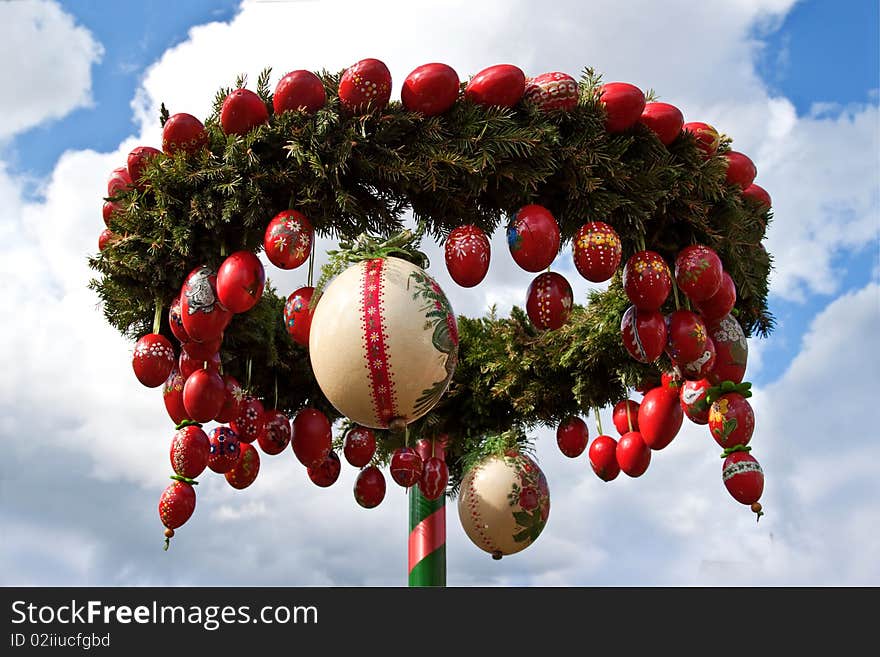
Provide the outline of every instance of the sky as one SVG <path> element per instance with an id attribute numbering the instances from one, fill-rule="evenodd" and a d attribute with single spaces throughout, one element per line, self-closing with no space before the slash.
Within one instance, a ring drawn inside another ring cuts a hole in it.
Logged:
<path id="1" fill-rule="evenodd" d="M 759 523 L 723 489 L 717 448 L 705 428 L 688 424 L 641 477 L 604 483 L 594 476 L 585 457 L 568 460 L 556 448 L 553 427 L 535 433 L 538 460 L 549 481 L 552 508 L 545 532 L 528 550 L 496 562 L 469 542 L 459 524 L 454 500 L 448 504 L 448 583 L 455 586 L 856 586 L 880 584 L 880 484 L 875 473 L 880 435 L 870 413 L 880 378 L 880 145 L 878 5 L 875 1 L 724 0 L 514 2 L 328 2 L 103 3 L 24 0 L 0 3 L 0 183 L 0 269 L 4 282 L 0 343 L 8 374 L 0 380 L 0 502 L 2 585 L 211 585 L 398 586 L 406 584 L 407 496 L 392 483 L 381 506 L 365 511 L 352 498 L 355 469 L 344 464 L 341 479 L 330 489 L 315 488 L 290 451 L 264 460 L 256 483 L 236 492 L 219 477 L 203 476 L 195 514 L 164 553 L 156 506 L 168 475 L 168 444 L 173 433 L 158 390 L 142 388 L 131 372 L 132 345 L 107 325 L 89 282 L 88 256 L 96 252 L 107 176 L 138 145 L 160 146 L 158 104 L 205 118 L 217 88 L 272 65 L 274 82 L 290 69 L 339 70 L 367 56 L 385 60 L 393 74 L 395 98 L 408 71 L 425 62 L 446 61 L 464 79 L 493 63 L 515 63 L 529 74 L 594 66 L 609 81 L 629 81 L 682 108 L 686 120 L 713 123 L 757 163 L 757 178 L 773 197 L 774 216 L 765 245 L 774 258 L 769 305 L 779 324 L 768 339 L 752 338 L 747 379 L 753 382 L 756 429 L 751 445 L 765 472 L 764 516 Z M 435 275 L 458 313 L 475 317 L 496 303 L 502 313 L 522 303 L 531 276 L 513 265 L 500 230 L 492 238 L 493 260 L 487 280 L 474 289 L 457 288 L 445 271 L 439 245 L 428 245 Z M 564 250 L 552 267 L 568 277 L 581 303 L 589 289 Z M 270 271 L 279 292 L 304 285 L 305 272 Z M 606 432 L 613 433 L 609 409 L 602 410 Z"/>

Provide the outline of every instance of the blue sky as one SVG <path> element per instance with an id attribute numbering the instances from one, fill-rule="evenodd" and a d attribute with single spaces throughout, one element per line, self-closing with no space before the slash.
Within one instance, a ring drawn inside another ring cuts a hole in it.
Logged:
<path id="1" fill-rule="evenodd" d="M 273 563 L 282 584 L 396 584 L 402 582 L 405 537 L 402 495 L 393 495 L 369 514 L 353 507 L 350 467 L 338 485 L 318 492 L 292 464 L 272 459 L 249 494 L 236 496 L 211 479 L 199 487 L 199 508 L 186 529 L 211 551 L 207 557 L 182 540 L 172 560 L 154 552 L 155 506 L 167 466 L 167 423 L 160 400 L 131 381 L 129 344 L 105 325 L 86 282 L 91 273 L 84 265 L 101 229 L 100 205 L 107 174 L 139 143 L 159 146 L 157 103 L 204 116 L 217 86 L 270 65 L 277 78 L 290 68 L 337 69 L 368 55 L 385 59 L 397 81 L 424 61 L 448 61 L 464 77 L 500 60 L 518 63 L 530 73 L 593 65 L 610 79 L 630 80 L 681 106 L 687 119 L 713 122 L 758 163 L 758 180 L 773 196 L 775 217 L 766 246 L 776 259 L 770 304 L 779 326 L 768 340 L 751 340 L 758 432 L 753 442 L 768 475 L 767 504 L 777 510 L 758 525 L 719 489 L 717 453 L 705 453 L 703 430 L 689 425 L 643 477 L 601 486 L 584 465 L 560 459 L 549 430 L 538 437 L 538 454 L 550 481 L 554 510 L 543 537 L 521 556 L 490 568 L 459 530 L 453 506 L 449 511 L 450 582 L 501 584 L 836 584 L 880 583 L 880 566 L 865 557 L 880 540 L 860 529 L 880 523 L 876 477 L 867 465 L 876 443 L 858 422 L 880 382 L 880 357 L 871 349 L 880 315 L 880 187 L 878 91 L 880 84 L 880 19 L 877 1 L 832 2 L 776 0 L 706 3 L 684 0 L 667 3 L 570 0 L 540 13 L 531 3 L 489 0 L 477 11 L 464 0 L 426 3 L 421 9 L 378 2 L 367 8 L 323 2 L 105 3 L 13 2 L 17 21 L 41 21 L 54 38 L 0 54 L 12 75 L 59 86 L 48 98 L 22 85 L 14 102 L 27 107 L 36 125 L 0 132 L 0 201 L 7 209 L 0 227 L 0 274 L 12 282 L 0 337 L 20 371 L 0 384 L 0 436 L 10 450 L 0 469 L 0 519 L 18 539 L 0 548 L 7 583 L 275 583 L 260 566 Z M 486 283 L 473 290 L 456 289 L 443 271 L 435 272 L 460 314 L 477 315 L 489 304 L 520 304 L 528 278 L 507 263 L 503 235 L 495 235 L 492 269 Z M 241 550 L 242 572 L 222 567 L 229 535 L 255 537 Z M 73 518 L 37 479 L 64 488 L 73 506 L 90 510 Z M 10 43 L 17 26 L 0 14 L 0 44 Z M 376 572 L 364 573 L 349 562 L 362 551 Z M 300 286 L 294 275 L 274 275 L 281 290 Z M 729 566 L 753 564 L 745 581 L 732 576 Z M 61 335 L 46 320 L 47 309 L 66 321 Z M 0 98 L 0 115 L 13 116 L 14 106 Z M 283 540 L 289 552 L 281 559 L 270 548 Z M 577 296 L 586 292 L 587 283 L 571 278 Z M 443 40 L 421 38 L 426 29 L 445 36 Z M 22 441 L 19 427 L 27 425 L 33 438 Z M 844 436 L 829 450 L 826 436 Z M 67 108 L 53 119 L 52 106 Z"/>

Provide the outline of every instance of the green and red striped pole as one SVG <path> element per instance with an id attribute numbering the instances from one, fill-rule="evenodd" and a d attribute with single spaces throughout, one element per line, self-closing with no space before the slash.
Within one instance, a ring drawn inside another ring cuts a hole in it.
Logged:
<path id="1" fill-rule="evenodd" d="M 446 583 L 446 539 L 445 494 L 435 500 L 427 500 L 416 485 L 409 488 L 409 537 L 408 541 L 409 569 L 409 587 L 444 587 Z M 432 455 L 443 458 L 445 442 L 420 440 L 416 448 L 424 461 Z"/>

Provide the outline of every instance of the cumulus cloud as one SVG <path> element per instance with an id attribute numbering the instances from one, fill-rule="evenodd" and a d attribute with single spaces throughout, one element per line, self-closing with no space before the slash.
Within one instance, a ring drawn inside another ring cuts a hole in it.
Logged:
<path id="1" fill-rule="evenodd" d="M 137 143 L 159 145 L 158 104 L 205 116 L 216 88 L 272 64 L 275 79 L 294 68 L 338 70 L 368 55 L 386 60 L 398 85 L 412 68 L 427 61 L 447 61 L 465 78 L 491 63 L 519 63 L 529 74 L 594 65 L 609 80 L 629 80 L 681 106 L 688 120 L 706 120 L 736 137 L 737 147 L 756 156 L 760 181 L 773 195 L 777 214 L 767 248 L 778 256 L 774 290 L 784 296 L 836 290 L 826 282 L 836 256 L 875 236 L 877 109 L 869 107 L 847 113 L 798 117 L 786 99 L 770 98 L 753 68 L 762 30 L 771 30 L 792 6 L 788 0 L 717 3 L 559 3 L 549 7 L 499 1 L 482 3 L 453 2 L 427 7 L 406 3 L 247 3 L 233 21 L 193 27 L 187 40 L 168 51 L 148 70 L 132 108 L 142 128 L 112 153 L 70 152 L 61 157 L 39 200 L 23 201 L 20 182 L 0 164 L 0 197 L 11 219 L 0 224 L 0 275 L 11 282 L 3 308 L 3 348 L 15 371 L 0 383 L 1 430 L 8 457 L 0 465 L 3 519 L 18 538 L 0 545 L 0 557 L 17 568 L 3 572 L 4 583 L 86 584 L 402 584 L 406 574 L 406 497 L 392 482 L 382 506 L 365 512 L 352 499 L 355 470 L 344 464 L 341 480 L 331 489 L 316 489 L 289 451 L 264 460 L 255 486 L 240 493 L 209 472 L 199 487 L 197 512 L 164 554 L 155 506 L 165 485 L 170 432 L 159 390 L 144 390 L 130 373 L 131 346 L 106 325 L 87 284 L 86 254 L 95 252 L 106 176 Z M 877 566 L 851 546 L 878 547 L 860 528 L 878 521 L 866 467 L 866 435 L 858 423 L 872 387 L 857 377 L 834 375 L 867 367 L 853 344 L 877 323 L 877 285 L 832 303 L 818 318 L 788 371 L 754 398 L 759 428 L 754 448 L 768 475 L 767 516 L 756 526 L 750 512 L 729 498 L 721 483 L 718 451 L 705 428 L 687 426 L 639 480 L 598 481 L 583 457 L 573 462 L 559 454 L 551 429 L 539 433 L 538 455 L 549 480 L 554 505 L 543 537 L 527 551 L 496 563 L 472 546 L 460 528 L 454 503 L 448 506 L 450 584 L 566 584 L 878 582 Z M 501 313 L 522 302 L 531 276 L 513 265 L 500 230 L 492 239 L 493 263 L 486 283 L 467 291 L 456 287 L 445 272 L 440 246 L 428 245 L 433 270 L 458 312 L 477 316 L 496 303 Z M 304 285 L 304 272 L 267 270 L 281 293 Z M 574 272 L 567 251 L 557 263 L 582 300 L 589 286 Z M 34 100 L 45 120 L 58 105 L 54 98 Z M 821 448 L 823 435 L 846 436 L 832 451 Z M 830 573 L 824 566 L 840 553 L 851 557 Z M 872 495 L 845 495 L 856 484 Z M 824 394 L 825 404 L 803 403 Z M 614 431 L 606 408 L 605 432 Z"/>
<path id="2" fill-rule="evenodd" d="M 0 114 L 4 119 L 0 124 L 0 143 L 14 135 L 49 120 L 61 118 L 76 108 L 87 106 L 91 103 L 91 67 L 100 60 L 104 50 L 85 27 L 76 24 L 72 16 L 62 10 L 56 2 L 42 1 L 0 3 L 0 66 L 3 70 L 4 92 L 0 97 Z"/>

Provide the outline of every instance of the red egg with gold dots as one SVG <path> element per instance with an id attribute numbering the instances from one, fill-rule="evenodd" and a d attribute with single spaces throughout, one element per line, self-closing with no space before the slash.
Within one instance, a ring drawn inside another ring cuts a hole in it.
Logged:
<path id="1" fill-rule="evenodd" d="M 579 229 L 574 238 L 572 248 L 574 263 L 579 273 L 586 279 L 592 282 L 603 282 L 609 280 L 617 269 L 620 263 L 622 254 L 622 245 L 619 237 L 612 227 L 606 223 L 598 221 L 586 223 Z"/>
<path id="2" fill-rule="evenodd" d="M 567 322 L 573 306 L 573 296 L 571 286 L 563 276 L 555 272 L 546 272 L 539 275 L 533 280 L 528 289 L 526 305 L 527 314 L 535 327 L 542 330 L 554 330 L 559 328 Z"/>
<path id="3" fill-rule="evenodd" d="M 522 70 L 516 66 L 508 64 L 498 64 L 484 69 L 471 78 L 466 87 L 464 93 L 465 99 L 476 104 L 488 107 L 514 107 L 523 96 L 525 89 L 525 76 Z"/>
<path id="4" fill-rule="evenodd" d="M 162 149 L 167 155 L 172 155 L 180 151 L 190 154 L 196 153 L 208 145 L 209 138 L 204 125 L 197 117 L 187 113 L 178 113 L 169 117 L 163 126 L 162 141 Z"/>
<path id="5" fill-rule="evenodd" d="M 372 58 L 368 58 L 359 61 L 345 70 L 340 80 L 338 93 L 341 105 L 348 112 L 352 114 L 361 114 L 372 111 L 381 111 L 389 102 L 392 85 L 392 79 L 389 69 L 382 61 Z"/>
<path id="6" fill-rule="evenodd" d="M 665 319 L 661 313 L 655 310 L 651 311 L 638 310 L 635 306 L 630 306 L 624 314 L 621 321 L 621 336 L 623 344 L 632 357 L 639 362 L 650 363 L 654 361 L 662 354 L 667 342 L 667 332 Z"/>
<path id="7" fill-rule="evenodd" d="M 204 471 L 207 466 L 210 454 L 210 442 L 208 436 L 199 425 L 188 425 L 176 431 L 172 439 L 170 450 L 170 462 L 175 473 L 180 476 L 192 479 L 197 477 Z"/>
<path id="8" fill-rule="evenodd" d="M 533 106 L 543 112 L 547 112 L 557 110 L 568 111 L 577 105 L 579 94 L 577 81 L 567 73 L 559 72 L 549 72 L 526 80 L 525 89 L 523 99 L 526 104 Z"/>
<path id="9" fill-rule="evenodd" d="M 250 444 L 241 444 L 241 454 L 238 461 L 235 466 L 224 475 L 228 483 L 235 489 L 243 489 L 251 485 L 255 480 L 258 474 L 260 467 L 260 457 L 256 448 Z"/>
<path id="10" fill-rule="evenodd" d="M 273 265 L 286 270 L 293 269 L 300 266 L 309 258 L 312 248 L 314 237 L 314 230 L 311 223 L 305 215 L 295 210 L 284 210 L 276 215 L 268 224 L 264 236 L 264 249 L 267 257 Z"/>
<path id="11" fill-rule="evenodd" d="M 189 483 L 177 480 L 171 483 L 162 493 L 158 507 L 159 516 L 164 526 L 171 530 L 179 528 L 192 516 L 196 505 L 196 497 L 193 486 Z"/>
<path id="12" fill-rule="evenodd" d="M 509 249 L 514 260 L 522 269 L 531 272 L 537 272 L 547 269 L 556 257 L 560 244 L 560 232 L 558 224 L 551 212 L 542 206 L 535 204 L 530 204 L 521 208 L 512 219 L 507 228 L 507 238 Z"/>
<path id="13" fill-rule="evenodd" d="M 408 111 L 420 113 L 427 117 L 433 116 L 444 113 L 452 107 L 458 98 L 460 87 L 458 75 L 452 67 L 441 63 L 429 63 L 420 66 L 413 70 L 404 81 L 401 92 L 401 100 L 403 105 Z"/>
<path id="14" fill-rule="evenodd" d="M 624 267 L 623 278 L 624 291 L 629 299 L 639 310 L 652 311 L 658 310 L 666 300 L 671 290 L 672 282 L 669 268 L 662 256 L 652 250 L 638 252 L 631 256 Z"/>
<path id="15" fill-rule="evenodd" d="M 480 283 L 485 277 L 489 268 L 491 253 L 489 240 L 484 232 L 479 227 L 472 225 L 464 225 L 451 230 L 444 247 L 446 267 L 451 277 L 461 287 L 473 287 Z"/>

